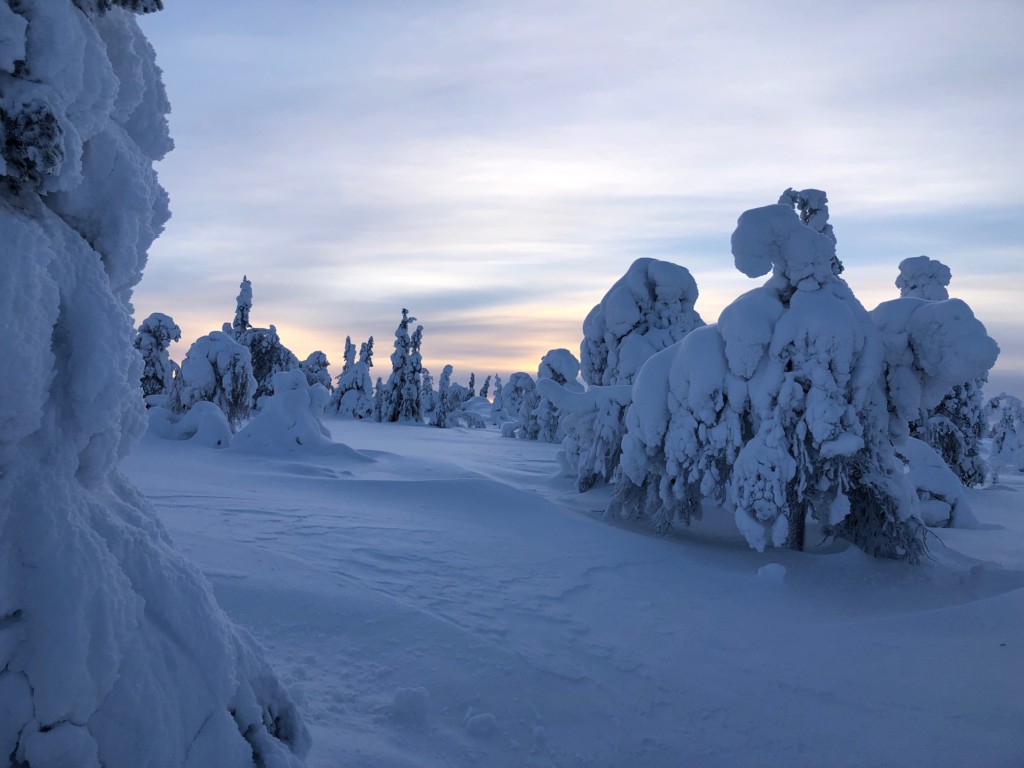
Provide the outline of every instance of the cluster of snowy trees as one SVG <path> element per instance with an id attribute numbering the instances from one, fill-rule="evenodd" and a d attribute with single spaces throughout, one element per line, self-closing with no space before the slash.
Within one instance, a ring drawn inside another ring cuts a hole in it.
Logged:
<path id="1" fill-rule="evenodd" d="M 771 273 L 768 282 L 734 300 L 713 325 L 704 325 L 694 311 L 674 323 L 680 335 L 659 350 L 633 341 L 630 348 L 649 350 L 646 359 L 622 366 L 633 357 L 603 352 L 625 339 L 596 307 L 584 324 L 583 368 L 593 386 L 578 398 L 562 398 L 569 432 L 564 444 L 564 463 L 583 491 L 598 477 L 614 483 L 611 514 L 646 519 L 659 530 L 700 519 L 708 502 L 732 511 L 736 524 L 751 545 L 804 548 L 808 520 L 814 520 L 822 535 L 845 538 L 872 554 L 916 561 L 924 551 L 923 523 L 947 525 L 969 521 L 960 483 L 976 484 L 985 477 L 977 446 L 985 427 L 979 389 L 999 350 L 967 305 L 946 295 L 950 270 L 924 257 L 903 262 L 897 282 L 902 296 L 867 313 L 844 282 L 824 192 L 787 190 L 777 204 L 743 213 L 731 240 L 736 267 L 751 278 Z M 642 267 L 635 265 L 602 302 L 635 322 L 636 314 L 622 296 L 622 285 L 638 285 Z M 623 369 L 629 375 L 630 389 L 613 389 Z M 687 285 L 689 296 L 696 300 L 696 285 Z M 645 341 L 651 334 L 639 323 Z"/>
<path id="2" fill-rule="evenodd" d="M 481 428 L 492 422 L 504 436 L 561 444 L 560 464 L 582 492 L 603 481 L 614 486 L 609 514 L 647 520 L 659 531 L 700 519 L 708 503 L 729 510 L 752 547 L 805 547 L 809 519 L 823 536 L 846 538 L 875 555 L 917 560 L 925 549 L 922 522 L 934 526 L 969 524 L 971 519 L 962 488 L 984 483 L 987 471 L 979 444 L 995 417 L 997 454 L 1004 464 L 1020 464 L 1021 409 L 1007 396 L 985 404 L 981 391 L 999 350 L 964 302 L 949 298 L 950 269 L 925 255 L 902 261 L 896 281 L 901 296 L 866 312 L 845 282 L 824 191 L 788 189 L 775 204 L 743 213 L 731 241 L 736 267 L 750 278 L 770 274 L 767 283 L 735 299 L 710 326 L 695 309 L 699 290 L 688 269 L 651 258 L 637 259 L 585 318 L 579 360 L 567 349 L 552 349 L 542 357 L 535 377 L 520 370 L 504 381 L 489 376 L 477 395 L 473 373 L 467 387 L 454 382 L 452 366 L 445 366 L 437 384 L 422 362 L 423 327 L 404 308 L 395 331 L 390 374 L 372 383 L 373 336 L 358 351 L 346 337 L 342 372 L 332 384 L 326 355 L 318 350 L 301 363 L 281 342 L 274 327 L 251 327 L 252 285 L 243 277 L 234 322 L 194 343 L 178 370 L 167 354 L 167 345 L 181 334 L 170 318 L 154 314 L 140 326 L 136 346 L 144 355 L 143 389 L 151 404 L 165 391 L 170 410 L 182 415 L 199 403 L 213 403 L 222 411 L 230 431 L 237 431 L 273 390 L 279 373 L 298 370 L 308 386 L 326 390 L 310 399 L 347 418 Z M 224 430 L 207 430 L 213 441 Z"/>
<path id="3" fill-rule="evenodd" d="M 161 0 L 0 0 L 0 232 L 6 252 L 0 282 L 4 384 L 0 407 L 0 760 L 22 767 L 130 768 L 150 764 L 244 768 L 298 766 L 310 740 L 293 704 L 249 635 L 238 630 L 217 606 L 209 584 L 177 550 L 145 500 L 126 481 L 116 466 L 142 431 L 146 413 L 138 388 L 150 396 L 164 393 L 177 374 L 165 352 L 180 332 L 170 318 L 152 315 L 140 327 L 135 350 L 131 349 L 131 293 L 142 274 L 148 249 L 169 217 L 167 197 L 152 166 L 172 148 L 165 116 L 169 108 L 153 50 L 137 24 L 134 12 L 158 10 Z"/>

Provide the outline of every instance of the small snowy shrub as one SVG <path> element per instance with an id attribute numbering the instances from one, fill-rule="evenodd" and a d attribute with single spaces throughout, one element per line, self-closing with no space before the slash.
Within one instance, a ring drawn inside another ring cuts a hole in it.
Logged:
<path id="1" fill-rule="evenodd" d="M 172 342 L 180 341 L 181 330 L 168 315 L 160 313 L 153 313 L 140 324 L 133 344 L 143 357 L 143 369 L 141 384 L 144 396 L 163 395 L 169 390 L 178 367 L 170 358 L 167 350 Z"/>

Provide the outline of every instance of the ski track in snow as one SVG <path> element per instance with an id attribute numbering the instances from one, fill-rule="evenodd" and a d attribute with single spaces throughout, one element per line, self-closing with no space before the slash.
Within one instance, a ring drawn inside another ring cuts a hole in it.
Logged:
<path id="1" fill-rule="evenodd" d="M 1020 766 L 1024 761 L 1022 678 L 1024 671 L 1024 483 L 1019 476 L 969 495 L 984 529 L 941 531 L 931 545 L 933 559 L 919 567 L 876 561 L 835 542 L 808 553 L 750 551 L 727 515 L 713 511 L 691 529 L 657 538 L 641 526 L 601 520 L 607 488 L 580 495 L 557 473 L 556 446 L 500 438 L 496 431 L 450 430 L 329 420 L 333 437 L 366 455 L 322 452 L 281 456 L 249 455 L 146 437 L 123 467 L 149 497 L 175 540 L 208 576 L 226 613 L 256 636 L 301 706 L 315 739 L 308 765 L 318 768 L 341 766 Z"/>

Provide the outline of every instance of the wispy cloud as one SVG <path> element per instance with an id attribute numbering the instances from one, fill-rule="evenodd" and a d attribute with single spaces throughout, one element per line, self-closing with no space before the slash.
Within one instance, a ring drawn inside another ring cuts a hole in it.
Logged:
<path id="1" fill-rule="evenodd" d="M 786 185 L 826 188 L 849 280 L 866 305 L 893 296 L 896 263 L 921 252 L 951 264 L 956 287 L 984 320 L 1019 337 L 1024 315 L 1002 286 L 1022 281 L 1021 190 L 1024 52 L 1017 39 L 1024 13 L 1020 3 L 896 2 L 793 4 L 652 2 L 348 3 L 308 0 L 294 9 L 269 0 L 217 3 L 177 0 L 166 11 L 144 19 L 167 76 L 178 148 L 161 166 L 176 217 L 156 245 L 136 303 L 140 315 L 159 309 L 176 316 L 190 339 L 230 318 L 241 273 L 254 279 L 257 322 L 276 323 L 285 341 L 303 355 L 318 346 L 339 357 L 343 335 L 378 336 L 378 350 L 388 349 L 400 306 L 408 306 L 427 327 L 427 365 L 462 364 L 479 370 L 532 370 L 549 346 L 578 347 L 583 316 L 637 255 L 670 259 L 691 268 L 703 293 L 698 308 L 708 321 L 751 282 L 732 269 L 727 242 L 739 212 L 774 200 Z M 1024 371 L 1023 355 L 1004 355 L 1000 365 Z"/>

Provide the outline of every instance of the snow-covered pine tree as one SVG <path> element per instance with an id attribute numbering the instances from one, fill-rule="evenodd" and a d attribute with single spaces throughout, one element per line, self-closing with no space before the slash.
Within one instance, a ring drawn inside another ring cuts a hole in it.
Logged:
<path id="1" fill-rule="evenodd" d="M 790 205 L 795 209 L 803 223 L 815 231 L 827 237 L 835 244 L 837 240 L 832 226 L 829 222 L 829 215 L 827 195 L 824 191 L 813 189 L 797 191 L 789 187 L 780 197 L 779 204 Z M 833 272 L 838 276 L 844 271 L 844 267 L 838 256 L 834 254 L 832 264 Z"/>
<path id="2" fill-rule="evenodd" d="M 233 336 L 239 340 L 245 332 L 251 328 L 250 317 L 253 300 L 253 295 L 252 286 L 246 275 L 244 275 L 239 287 L 240 287 L 239 293 L 236 299 L 236 310 L 233 322 L 231 327 Z"/>
<path id="3" fill-rule="evenodd" d="M 143 357 L 143 372 L 141 378 L 141 385 L 144 397 L 164 395 L 169 390 L 178 367 L 169 357 L 168 350 L 170 343 L 180 341 L 181 330 L 168 315 L 160 313 L 153 313 L 140 324 L 133 344 Z"/>
<path id="4" fill-rule="evenodd" d="M 346 338 L 345 357 L 346 362 L 342 372 L 337 379 L 337 383 L 330 400 L 330 409 L 340 415 L 357 419 L 367 419 L 373 415 L 374 403 L 373 383 L 369 371 L 372 366 L 373 340 L 372 335 L 367 341 L 361 344 L 358 362 L 354 362 L 354 349 L 348 337 Z"/>
<path id="5" fill-rule="evenodd" d="M 432 423 L 435 412 L 440 402 L 439 393 L 435 391 L 433 378 L 430 372 L 427 368 L 423 368 L 421 374 L 421 404 L 424 417 Z"/>
<path id="6" fill-rule="evenodd" d="M 561 428 L 562 413 L 554 396 L 545 389 L 545 383 L 570 392 L 583 393 L 583 387 L 577 380 L 580 369 L 580 364 L 576 357 L 567 349 L 561 348 L 549 350 L 540 361 L 535 389 L 527 395 L 520 412 L 520 427 L 517 436 L 523 439 L 532 439 L 550 443 L 563 441 L 564 434 Z"/>
<path id="7" fill-rule="evenodd" d="M 935 450 L 965 486 L 977 486 L 984 482 L 987 472 L 987 467 L 980 451 L 980 440 L 984 436 L 986 423 L 983 388 L 987 378 L 985 374 L 975 379 L 954 385 L 938 405 L 930 409 L 910 424 L 910 435 L 925 442 Z M 944 264 L 925 255 L 902 260 L 896 282 L 902 298 L 911 297 L 932 301 L 944 301 L 949 299 L 947 287 L 951 279 L 951 270 Z"/>
<path id="8" fill-rule="evenodd" d="M 257 383 L 257 388 L 253 398 L 257 408 L 259 398 L 268 394 L 273 394 L 273 387 L 272 383 L 274 374 L 299 368 L 300 364 L 298 358 L 282 343 L 274 325 L 270 325 L 269 328 L 249 328 L 238 336 L 238 342 L 248 348 L 252 363 L 253 375 Z"/>
<path id="9" fill-rule="evenodd" d="M 330 393 L 333 389 L 333 384 L 332 379 L 328 370 L 330 363 L 325 353 L 318 350 L 313 352 L 300 364 L 299 368 L 305 374 L 308 385 L 320 384 L 326 388 Z"/>
<path id="10" fill-rule="evenodd" d="M 558 391 L 549 393 L 562 411 L 562 428 L 565 434 L 559 460 L 566 474 L 574 476 L 579 490 L 586 491 L 599 480 L 610 481 L 618 464 L 625 427 L 625 411 L 629 404 L 629 387 L 645 361 L 658 351 L 681 340 L 691 331 L 705 324 L 694 307 L 699 294 L 696 283 L 687 269 L 672 263 L 646 258 L 636 260 L 590 312 L 584 322 L 584 339 L 581 344 L 582 376 L 589 386 L 586 397 L 575 397 L 572 392 Z M 601 387 L 614 388 L 602 392 Z"/>
<path id="11" fill-rule="evenodd" d="M 468 384 L 468 391 L 469 389 L 467 400 L 472 398 L 476 396 L 475 373 L 471 372 Z"/>
<path id="12" fill-rule="evenodd" d="M 1017 471 L 1024 471 L 1024 404 L 1018 397 L 1002 393 L 989 401 L 986 406 L 986 411 L 992 419 L 992 425 L 989 434 L 992 440 L 992 459 L 994 465 L 1008 466 Z"/>
<path id="13" fill-rule="evenodd" d="M 453 371 L 453 366 L 445 364 L 438 382 L 437 403 L 431 422 L 432 426 L 444 428 L 448 426 L 448 417 L 458 406 L 452 397 L 451 378 Z"/>
<path id="14" fill-rule="evenodd" d="M 252 366 L 249 350 L 224 332 L 212 332 L 192 344 L 171 387 L 168 406 L 173 413 L 183 413 L 200 401 L 212 402 L 222 410 L 233 431 L 249 418 L 257 384 L 252 372 Z"/>
<path id="15" fill-rule="evenodd" d="M 422 420 L 422 406 L 420 400 L 421 389 L 420 374 L 422 367 L 420 348 L 422 340 L 423 326 L 418 326 L 410 336 L 409 325 L 417 319 L 409 316 L 407 308 L 403 308 L 401 320 L 395 334 L 394 351 L 391 356 L 393 370 L 386 384 L 378 389 L 375 396 L 374 417 L 377 421 L 395 422 L 400 421 L 418 422 Z"/>
<path id="16" fill-rule="evenodd" d="M 488 375 L 485 380 L 480 390 L 480 396 L 487 400 L 488 394 L 492 376 Z"/>
<path id="17" fill-rule="evenodd" d="M 144 429 L 147 415 L 138 392 L 142 363 L 132 346 L 131 295 L 145 265 L 148 249 L 168 218 L 167 198 L 151 165 L 172 148 L 165 117 L 169 107 L 153 51 L 130 11 L 159 9 L 159 0 L 0 0 L 0 239 L 5 247 L 0 277 L 0 354 L 5 370 L 0 421 L 0 759 L 10 765 L 127 768 L 156 764 L 245 768 L 298 765 L 309 738 L 294 706 L 248 634 L 237 630 L 216 604 L 210 584 L 176 549 L 146 500 L 126 481 L 117 466 Z"/>
<path id="18" fill-rule="evenodd" d="M 700 499 L 726 500 L 734 508 L 736 523 L 753 548 L 770 545 L 803 548 L 806 517 L 814 516 L 826 534 L 847 539 L 873 555 L 918 561 L 924 551 L 923 528 L 915 516 L 916 500 L 889 438 L 878 328 L 837 273 L 834 238 L 804 223 L 791 204 L 784 203 L 744 212 L 731 239 L 737 269 L 752 278 L 773 272 L 766 285 L 742 295 L 724 310 L 718 324 L 694 330 L 679 343 L 650 358 L 635 380 L 612 511 L 648 517 L 659 528 L 700 516 Z"/>
<path id="19" fill-rule="evenodd" d="M 500 427 L 506 419 L 504 404 L 504 396 L 503 392 L 504 388 L 500 375 L 495 374 L 494 383 L 494 395 L 491 404 L 491 414 L 490 419 L 491 423 Z"/>
<path id="20" fill-rule="evenodd" d="M 356 355 L 355 349 L 350 336 L 346 336 L 343 357 L 344 362 L 341 374 L 343 375 L 350 370 L 355 365 Z"/>

